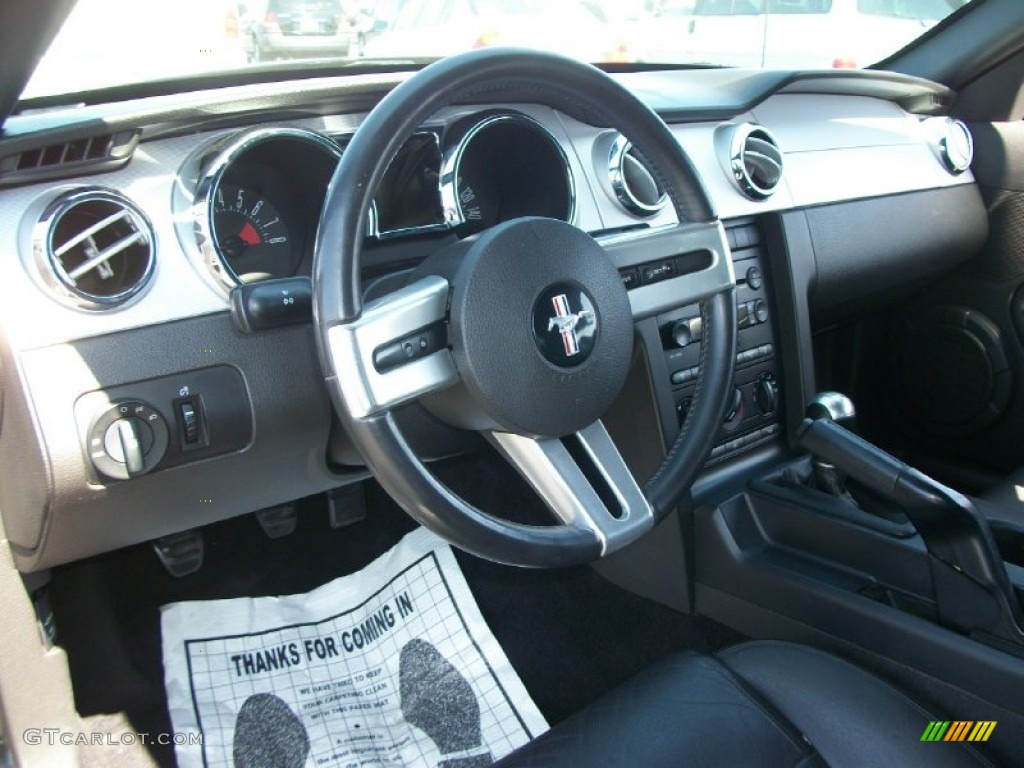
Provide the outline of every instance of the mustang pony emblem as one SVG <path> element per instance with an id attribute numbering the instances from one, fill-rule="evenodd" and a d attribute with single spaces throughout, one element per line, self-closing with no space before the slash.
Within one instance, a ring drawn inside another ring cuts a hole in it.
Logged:
<path id="1" fill-rule="evenodd" d="M 575 330 L 580 323 L 593 316 L 591 310 L 583 309 L 577 313 L 571 313 L 566 294 L 560 294 L 552 297 L 552 302 L 556 315 L 549 319 L 547 330 L 550 331 L 557 328 L 562 338 L 566 357 L 572 357 L 579 353 L 578 337 Z"/>

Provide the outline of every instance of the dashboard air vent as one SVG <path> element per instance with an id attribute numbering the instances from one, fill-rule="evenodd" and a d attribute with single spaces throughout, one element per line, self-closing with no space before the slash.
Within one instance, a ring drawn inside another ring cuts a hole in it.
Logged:
<path id="1" fill-rule="evenodd" d="M 728 165 L 734 180 L 743 194 L 753 200 L 763 200 L 769 198 L 776 190 L 782 179 L 783 173 L 783 157 L 775 137 L 766 129 L 756 124 L 744 123 L 734 128 L 729 147 L 729 158 Z"/>
<path id="2" fill-rule="evenodd" d="M 93 166 L 108 168 L 127 162 L 138 143 L 139 134 L 136 130 L 116 133 L 109 133 L 28 149 L 3 157 L 0 161 L 0 182 L 13 183 L 57 177 L 71 171 Z"/>
<path id="3" fill-rule="evenodd" d="M 662 187 L 653 175 L 636 155 L 630 142 L 623 136 L 619 135 L 613 142 L 610 149 L 608 170 L 610 182 L 617 200 L 628 212 L 641 217 L 653 216 L 665 206 L 668 198 Z"/>
<path id="4" fill-rule="evenodd" d="M 144 288 L 153 272 L 155 260 L 155 238 L 149 221 L 135 205 L 115 191 L 101 188 L 82 188 L 60 196 L 45 209 L 34 231 L 34 249 L 36 260 L 44 278 L 60 299 L 76 307 L 95 310 L 112 308 L 127 301 Z"/>
<path id="5" fill-rule="evenodd" d="M 958 175 L 964 173 L 971 165 L 974 156 L 973 139 L 969 129 L 962 121 L 954 119 L 948 119 L 943 122 L 942 133 L 938 142 L 939 155 L 945 167 L 951 174 Z"/>

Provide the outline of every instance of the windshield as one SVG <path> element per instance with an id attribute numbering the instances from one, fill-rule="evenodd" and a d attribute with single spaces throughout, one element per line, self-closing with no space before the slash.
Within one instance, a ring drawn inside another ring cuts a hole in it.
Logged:
<path id="1" fill-rule="evenodd" d="M 680 64 L 804 69 L 867 66 L 899 50 L 963 5 L 968 0 L 246 0 L 79 0 L 22 94 L 22 99 L 260 66 L 265 62 L 286 61 L 298 68 L 310 60 L 365 62 L 432 59 L 478 47 L 508 45 L 554 51 L 595 63 Z"/>

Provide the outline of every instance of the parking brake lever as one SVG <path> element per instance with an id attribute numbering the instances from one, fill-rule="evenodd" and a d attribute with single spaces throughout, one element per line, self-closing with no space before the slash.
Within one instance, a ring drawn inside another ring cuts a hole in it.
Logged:
<path id="1" fill-rule="evenodd" d="M 1021 610 L 987 522 L 968 498 L 946 487 L 835 423 L 825 412 L 815 418 L 805 418 L 798 430 L 800 443 L 820 460 L 831 464 L 901 508 L 917 529 L 928 550 L 938 615 L 941 624 L 1004 647 L 1009 642 L 1018 654 L 1024 644 Z"/>
<path id="2" fill-rule="evenodd" d="M 808 405 L 806 412 L 807 417 L 813 419 L 825 419 L 833 421 L 854 432 L 854 424 L 856 412 L 852 399 L 838 392 L 823 392 L 816 395 Z M 815 453 L 812 464 L 813 468 L 814 486 L 819 490 L 837 498 L 847 497 L 846 480 L 846 472 Z"/>

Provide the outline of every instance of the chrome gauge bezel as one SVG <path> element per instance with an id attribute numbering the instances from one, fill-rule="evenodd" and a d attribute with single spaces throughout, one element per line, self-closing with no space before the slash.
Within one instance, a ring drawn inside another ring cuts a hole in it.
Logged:
<path id="1" fill-rule="evenodd" d="M 422 234 L 428 234 L 451 229 L 442 209 L 442 222 L 381 231 L 380 226 L 380 217 L 378 209 L 378 202 L 376 198 L 371 203 L 367 216 L 367 236 L 381 241 L 400 238 Z M 406 143 L 418 137 L 428 136 L 433 143 L 439 157 L 443 158 L 440 130 L 432 130 L 425 126 L 421 130 L 417 130 Z M 441 196 L 440 183 L 440 174 L 437 193 Z M 404 144 L 399 153 L 404 150 Z M 375 194 L 380 193 L 379 188 Z M 391 160 L 396 161 L 397 157 Z"/>
<path id="2" fill-rule="evenodd" d="M 327 151 L 340 161 L 342 149 L 335 141 L 314 131 L 286 126 L 276 126 L 248 130 L 236 135 L 208 164 L 197 185 L 191 208 L 196 242 L 204 265 L 220 285 L 229 291 L 241 284 L 241 280 L 224 257 L 218 246 L 214 224 L 216 192 L 226 172 L 239 158 L 259 144 L 270 140 L 289 139 L 306 142 Z"/>
<path id="3" fill-rule="evenodd" d="M 462 160 L 468 148 L 480 134 L 497 124 L 510 123 L 521 125 L 535 132 L 554 148 L 562 164 L 568 194 L 566 223 L 575 224 L 577 208 L 577 191 L 575 179 L 567 153 L 553 133 L 537 120 L 521 112 L 503 112 L 488 115 L 471 124 L 451 145 L 443 156 L 440 180 L 441 201 L 444 219 L 447 226 L 453 229 L 467 223 L 458 192 L 458 182 Z"/>

